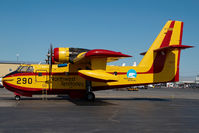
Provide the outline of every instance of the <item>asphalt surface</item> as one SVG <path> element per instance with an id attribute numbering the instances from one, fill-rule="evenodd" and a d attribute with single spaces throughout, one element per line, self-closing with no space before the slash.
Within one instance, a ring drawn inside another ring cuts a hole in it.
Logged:
<path id="1" fill-rule="evenodd" d="M 71 100 L 66 96 L 59 97 L 55 96 L 48 96 L 46 100 L 42 100 L 42 96 L 35 96 L 32 98 L 22 98 L 22 100 L 18 102 L 13 99 L 14 95 L 4 89 L 0 89 L 0 133 L 33 133 L 31 132 L 44 133 L 108 133 L 112 132 L 117 133 L 190 133 L 199 133 L 199 89 L 166 89 L 153 89 L 134 91 L 111 91 L 113 90 L 95 92 L 97 98 L 96 102 L 92 103 L 82 100 Z"/>

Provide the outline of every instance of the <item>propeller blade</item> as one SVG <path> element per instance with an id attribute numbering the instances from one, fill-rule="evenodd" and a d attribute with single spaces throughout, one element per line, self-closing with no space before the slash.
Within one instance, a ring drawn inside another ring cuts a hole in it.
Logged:
<path id="1" fill-rule="evenodd" d="M 50 46 L 50 63 L 52 66 L 52 62 L 53 52 L 53 47 L 51 43 Z"/>
<path id="2" fill-rule="evenodd" d="M 49 63 L 50 59 L 50 50 L 48 50 L 48 55 L 47 56 L 48 60 L 47 58 L 48 62 L 47 62 L 49 65 L 50 61 Z"/>
<path id="3" fill-rule="evenodd" d="M 53 48 L 52 44 L 50 44 L 50 48 L 49 53 L 50 51 L 49 56 L 49 90 L 51 89 L 50 85 L 51 87 L 52 75 L 52 63 L 53 65 L 52 60 L 53 52 Z"/>

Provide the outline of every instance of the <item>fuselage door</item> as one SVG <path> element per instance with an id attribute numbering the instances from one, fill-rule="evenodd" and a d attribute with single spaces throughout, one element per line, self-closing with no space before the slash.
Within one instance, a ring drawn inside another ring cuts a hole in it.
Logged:
<path id="1" fill-rule="evenodd" d="M 37 70 L 36 73 L 36 81 L 39 82 L 46 82 L 47 80 L 47 71 L 45 70 Z"/>

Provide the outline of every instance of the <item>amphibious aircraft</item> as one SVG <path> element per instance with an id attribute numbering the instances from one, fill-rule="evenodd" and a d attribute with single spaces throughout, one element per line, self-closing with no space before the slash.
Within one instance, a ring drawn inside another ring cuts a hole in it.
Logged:
<path id="1" fill-rule="evenodd" d="M 39 64 L 22 65 L 15 71 L 3 77 L 3 85 L 9 90 L 15 93 L 16 100 L 20 100 L 20 96 L 31 96 L 35 94 L 67 94 L 71 97 L 84 97 L 91 101 L 96 100 L 93 91 L 103 90 L 117 88 L 150 84 L 179 81 L 179 67 L 181 50 L 192 47 L 187 45 L 182 45 L 183 22 L 169 20 L 165 25 L 147 52 L 142 53 L 144 56 L 138 66 L 113 66 L 107 65 L 108 62 L 112 62 L 122 58 L 132 57 L 131 56 L 118 52 L 101 49 L 95 49 L 91 50 L 78 48 L 53 48 L 51 47 L 49 54 L 49 64 Z"/>

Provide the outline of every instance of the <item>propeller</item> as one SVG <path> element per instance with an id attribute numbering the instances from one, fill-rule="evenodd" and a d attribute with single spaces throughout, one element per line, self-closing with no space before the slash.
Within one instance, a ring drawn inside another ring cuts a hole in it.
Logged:
<path id="1" fill-rule="evenodd" d="M 50 91 L 50 86 L 52 79 L 52 68 L 53 60 L 52 62 L 53 52 L 53 47 L 51 43 L 50 45 L 50 49 L 48 53 L 49 56 L 48 57 L 49 71 L 49 89 Z"/>
<path id="2" fill-rule="evenodd" d="M 50 49 L 48 49 L 48 53 L 47 56 L 46 54 L 47 58 L 46 60 L 45 58 L 46 64 L 49 64 L 50 58 Z"/>

